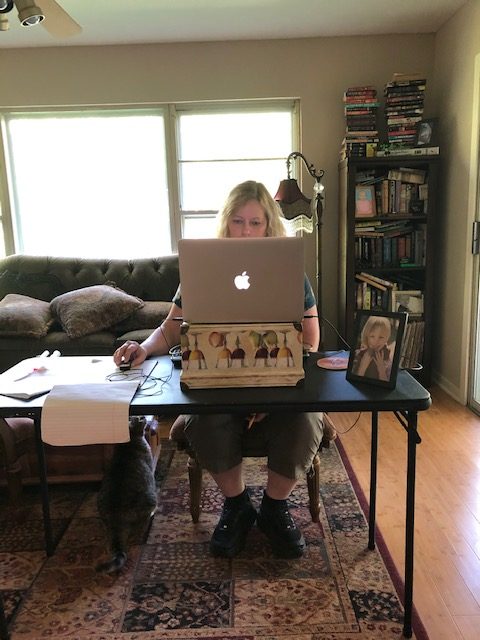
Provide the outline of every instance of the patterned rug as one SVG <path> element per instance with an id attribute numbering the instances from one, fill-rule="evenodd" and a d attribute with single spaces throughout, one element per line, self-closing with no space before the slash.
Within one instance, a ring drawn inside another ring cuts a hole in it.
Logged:
<path id="1" fill-rule="evenodd" d="M 26 490 L 22 507 L 15 510 L 0 504 L 0 583 L 13 640 L 69 639 L 80 640 L 192 640 L 369 640 L 402 638 L 403 608 L 380 552 L 367 550 L 367 523 L 336 445 L 321 453 L 321 523 L 311 523 L 306 484 L 300 482 L 291 499 L 292 512 L 301 526 L 308 545 L 304 558 L 293 560 L 274 559 L 264 535 L 255 527 L 251 530 L 245 551 L 233 560 L 210 557 L 207 544 L 223 503 L 218 491 L 205 474 L 200 523 L 193 525 L 189 514 L 186 456 L 173 450 L 165 440 L 157 469 L 159 507 L 146 539 L 133 542 L 124 572 L 115 577 L 95 573 L 94 566 L 107 557 L 104 532 L 97 516 L 95 501 L 96 485 L 51 486 L 51 504 L 55 535 L 60 539 L 54 556 L 46 560 L 43 550 L 43 532 L 38 489 Z M 264 460 L 248 459 L 246 474 L 255 504 L 259 504 L 266 475 Z M 427 638 L 421 624 L 417 623 L 416 640 Z"/>

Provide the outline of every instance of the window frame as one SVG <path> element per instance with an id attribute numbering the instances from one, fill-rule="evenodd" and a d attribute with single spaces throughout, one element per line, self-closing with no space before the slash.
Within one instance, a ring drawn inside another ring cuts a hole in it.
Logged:
<path id="1" fill-rule="evenodd" d="M 180 166 L 181 162 L 179 146 L 180 142 L 179 121 L 178 116 L 185 113 L 208 115 L 213 114 L 230 113 L 237 110 L 243 113 L 282 111 L 292 113 L 292 138 L 291 142 L 292 150 L 299 148 L 300 134 L 300 104 L 297 98 L 280 98 L 278 99 L 246 100 L 238 100 L 230 101 L 182 103 L 174 105 L 175 138 L 176 146 L 176 183 L 177 190 L 176 207 L 176 219 L 178 226 L 178 235 L 175 240 L 177 242 L 183 232 L 185 216 L 204 217 L 215 216 L 218 211 L 210 210 L 182 210 L 180 194 L 181 190 L 180 177 Z"/>
<path id="2" fill-rule="evenodd" d="M 27 117 L 36 114 L 47 117 L 54 115 L 80 114 L 85 111 L 86 115 L 118 111 L 135 113 L 163 115 L 164 125 L 165 152 L 168 193 L 171 253 L 177 253 L 178 241 L 182 236 L 185 215 L 202 217 L 216 215 L 217 211 L 189 211 L 181 209 L 180 156 L 179 115 L 186 113 L 210 114 L 238 112 L 283 111 L 292 113 L 292 150 L 299 148 L 300 136 L 300 103 L 298 98 L 273 98 L 253 100 L 200 101 L 193 102 L 104 105 L 80 105 L 0 109 L 0 157 L 2 161 L 0 168 L 0 224 L 3 228 L 4 240 L 4 247 L 0 247 L 0 254 L 8 255 L 21 251 L 16 245 L 15 212 L 15 190 L 8 149 L 8 134 L 7 123 L 10 118 Z"/>

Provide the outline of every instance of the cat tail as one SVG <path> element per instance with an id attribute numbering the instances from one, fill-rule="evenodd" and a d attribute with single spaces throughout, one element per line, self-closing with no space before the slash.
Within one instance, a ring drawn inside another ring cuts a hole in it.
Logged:
<path id="1" fill-rule="evenodd" d="M 120 551 L 115 553 L 111 559 L 107 562 L 101 563 L 96 566 L 96 571 L 100 573 L 106 573 L 110 574 L 119 572 L 124 566 L 127 559 L 127 555 L 124 551 Z"/>

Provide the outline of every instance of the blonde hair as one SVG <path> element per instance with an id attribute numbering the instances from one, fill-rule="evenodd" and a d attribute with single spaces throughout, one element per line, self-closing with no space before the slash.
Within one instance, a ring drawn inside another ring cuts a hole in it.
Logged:
<path id="1" fill-rule="evenodd" d="M 362 330 L 361 335 L 361 344 L 364 346 L 368 346 L 367 335 L 369 333 L 375 329 L 380 328 L 385 330 L 387 334 L 387 344 L 392 332 L 392 326 L 390 321 L 388 318 L 380 316 L 370 316 L 367 320 Z"/>
<path id="2" fill-rule="evenodd" d="M 263 208 L 267 221 L 266 236 L 271 237 L 285 236 L 286 232 L 283 220 L 283 215 L 280 207 L 270 194 L 263 184 L 252 180 L 241 183 L 232 189 L 217 217 L 217 237 L 229 237 L 228 224 L 230 217 L 249 201 L 256 200 Z"/>

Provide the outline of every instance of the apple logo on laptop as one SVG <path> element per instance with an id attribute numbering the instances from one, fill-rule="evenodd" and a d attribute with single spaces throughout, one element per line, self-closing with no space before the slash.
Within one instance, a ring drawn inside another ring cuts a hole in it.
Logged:
<path id="1" fill-rule="evenodd" d="M 234 280 L 234 284 L 237 289 L 241 290 L 245 290 L 249 288 L 250 286 L 249 278 L 250 278 L 246 271 L 243 271 L 242 273 L 235 276 Z"/>

